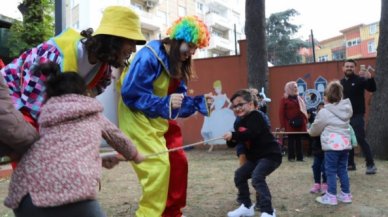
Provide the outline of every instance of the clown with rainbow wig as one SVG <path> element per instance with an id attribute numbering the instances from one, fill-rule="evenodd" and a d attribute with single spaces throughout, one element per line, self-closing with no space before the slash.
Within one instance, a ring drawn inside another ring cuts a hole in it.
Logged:
<path id="1" fill-rule="evenodd" d="M 170 36 L 160 40 L 150 41 L 138 52 L 130 63 L 130 67 L 122 73 L 119 84 L 122 98 L 119 103 L 119 125 L 121 130 L 130 137 L 140 152 L 146 155 L 162 152 L 172 148 L 181 147 L 183 143 L 181 130 L 175 119 L 187 117 L 197 112 L 207 116 L 210 112 L 207 101 L 212 98 L 211 93 L 193 97 L 187 95 L 187 84 L 194 75 L 192 68 L 192 58 L 197 48 L 203 48 L 209 45 L 209 33 L 205 24 L 195 16 L 185 16 L 175 21 L 166 33 Z M 136 215 L 138 217 L 182 217 L 182 210 L 186 205 L 186 198 L 188 171 L 188 165 L 186 156 L 183 149 L 149 158 L 140 164 L 133 166 L 142 187 L 142 195 Z"/>

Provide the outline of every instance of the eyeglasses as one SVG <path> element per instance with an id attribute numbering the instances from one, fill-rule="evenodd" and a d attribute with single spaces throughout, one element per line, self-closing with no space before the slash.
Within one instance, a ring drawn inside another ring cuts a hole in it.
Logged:
<path id="1" fill-rule="evenodd" d="M 235 105 L 233 105 L 230 107 L 234 110 L 240 109 L 246 104 L 248 103 L 246 102 L 242 103 L 239 103 Z"/>

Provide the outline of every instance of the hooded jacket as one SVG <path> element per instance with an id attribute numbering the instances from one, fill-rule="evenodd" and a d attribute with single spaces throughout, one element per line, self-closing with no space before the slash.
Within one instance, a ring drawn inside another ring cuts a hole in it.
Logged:
<path id="1" fill-rule="evenodd" d="M 0 76 L 0 142 L 0 157 L 6 155 L 16 152 L 19 154 L 22 154 L 29 148 L 31 144 L 39 138 L 38 132 L 34 127 L 24 120 L 22 114 L 17 110 L 15 108 L 10 97 L 8 88 L 3 81 L 3 80 Z"/>
<path id="2" fill-rule="evenodd" d="M 40 207 L 51 207 L 96 198 L 96 191 L 98 187 L 101 173 L 101 159 L 99 153 L 99 149 L 102 137 L 117 151 L 129 160 L 137 157 L 138 153 L 134 146 L 118 128 L 101 114 L 103 107 L 96 99 L 81 95 L 69 94 L 50 98 L 42 108 L 41 114 L 38 120 L 40 127 L 41 138 L 35 143 L 31 147 L 22 158 L 12 176 L 8 196 L 3 204 L 13 209 L 17 208 L 23 197 L 30 194 L 34 205 Z"/>
<path id="3" fill-rule="evenodd" d="M 322 150 L 327 151 L 331 150 L 335 151 L 348 150 L 352 148 L 350 137 L 350 127 L 349 125 L 350 119 L 353 113 L 352 106 L 349 99 L 345 99 L 336 104 L 326 104 L 318 113 L 313 123 L 308 131 L 311 136 L 320 136 L 322 145 Z"/>

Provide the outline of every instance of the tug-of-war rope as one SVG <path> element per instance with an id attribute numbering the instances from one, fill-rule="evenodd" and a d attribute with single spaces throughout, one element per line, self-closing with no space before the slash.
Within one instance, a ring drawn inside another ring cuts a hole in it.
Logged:
<path id="1" fill-rule="evenodd" d="M 180 150 L 192 147 L 203 144 L 207 145 L 209 142 L 217 140 L 223 139 L 223 137 L 219 137 L 217 138 L 210 139 L 208 140 L 204 140 L 190 144 L 181 146 L 182 147 L 177 147 L 165 150 L 159 152 L 146 155 L 145 156 L 146 159 L 153 158 L 151 157 L 156 157 L 163 154 Z M 119 155 L 119 153 L 115 151 L 107 151 L 109 152 L 102 153 L 101 152 L 100 157 L 104 159 L 105 158 L 111 157 Z M 275 135 L 277 134 L 281 135 L 290 134 L 307 134 L 307 132 L 287 132 L 277 131 L 271 133 Z"/>
<path id="2" fill-rule="evenodd" d="M 179 147 L 174 148 L 155 153 L 150 154 L 145 156 L 146 159 L 154 157 L 156 157 L 163 154 L 180 150 L 196 146 L 203 144 L 212 146 L 209 150 L 209 152 L 211 151 L 214 145 L 207 144 L 209 143 L 209 142 L 217 140 L 223 139 L 223 137 L 218 137 L 220 138 L 215 138 L 201 141 Z M 100 152 L 100 156 L 102 159 L 120 155 L 119 154 L 119 153 L 110 148 L 105 150 L 101 154 Z M 271 132 L 275 135 L 279 135 L 296 134 L 307 134 L 307 132 L 292 132 L 274 131 L 276 132 Z M 0 159 L 0 165 L 2 165 L 7 164 L 11 162 L 9 157 L 4 157 Z"/>

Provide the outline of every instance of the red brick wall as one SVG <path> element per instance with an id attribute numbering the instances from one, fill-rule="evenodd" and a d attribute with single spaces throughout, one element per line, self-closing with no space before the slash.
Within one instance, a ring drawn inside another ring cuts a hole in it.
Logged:
<path id="1" fill-rule="evenodd" d="M 247 74 L 246 41 L 240 41 L 240 51 L 241 55 L 235 56 L 222 57 L 205 59 L 198 59 L 193 62 L 198 76 L 199 77 L 189 83 L 189 95 L 199 95 L 213 91 L 213 82 L 216 80 L 221 80 L 224 93 L 229 97 L 239 89 L 247 87 Z M 328 82 L 334 79 L 340 79 L 343 77 L 342 68 L 342 62 L 333 61 L 311 64 L 303 64 L 284 66 L 277 66 L 269 68 L 269 89 L 266 96 L 273 100 L 269 105 L 269 114 L 273 128 L 280 127 L 278 115 L 279 103 L 284 91 L 284 86 L 286 82 L 303 78 L 307 83 L 307 89 L 313 89 L 315 80 L 320 76 L 324 77 Z M 179 122 L 182 128 L 184 137 L 184 143 L 188 144 L 202 140 L 200 132 L 204 118 L 201 114 L 196 114 L 191 117 L 184 119 L 180 119 Z M 376 57 L 358 60 L 358 66 L 362 64 L 375 66 Z M 368 103 L 371 94 L 366 93 Z"/>
<path id="2" fill-rule="evenodd" d="M 245 50 L 246 43 L 240 43 L 241 51 L 241 55 L 237 56 L 233 56 L 212 58 L 195 60 L 194 63 L 195 70 L 198 78 L 191 81 L 188 86 L 188 95 L 200 95 L 206 93 L 213 92 L 213 82 L 219 79 L 222 83 L 222 91 L 230 98 L 235 91 L 247 87 L 247 68 Z M 196 142 L 202 140 L 202 137 L 200 133 L 204 119 L 202 115 L 198 113 L 190 117 L 191 118 L 180 119 L 179 123 L 183 130 L 185 144 Z"/>

